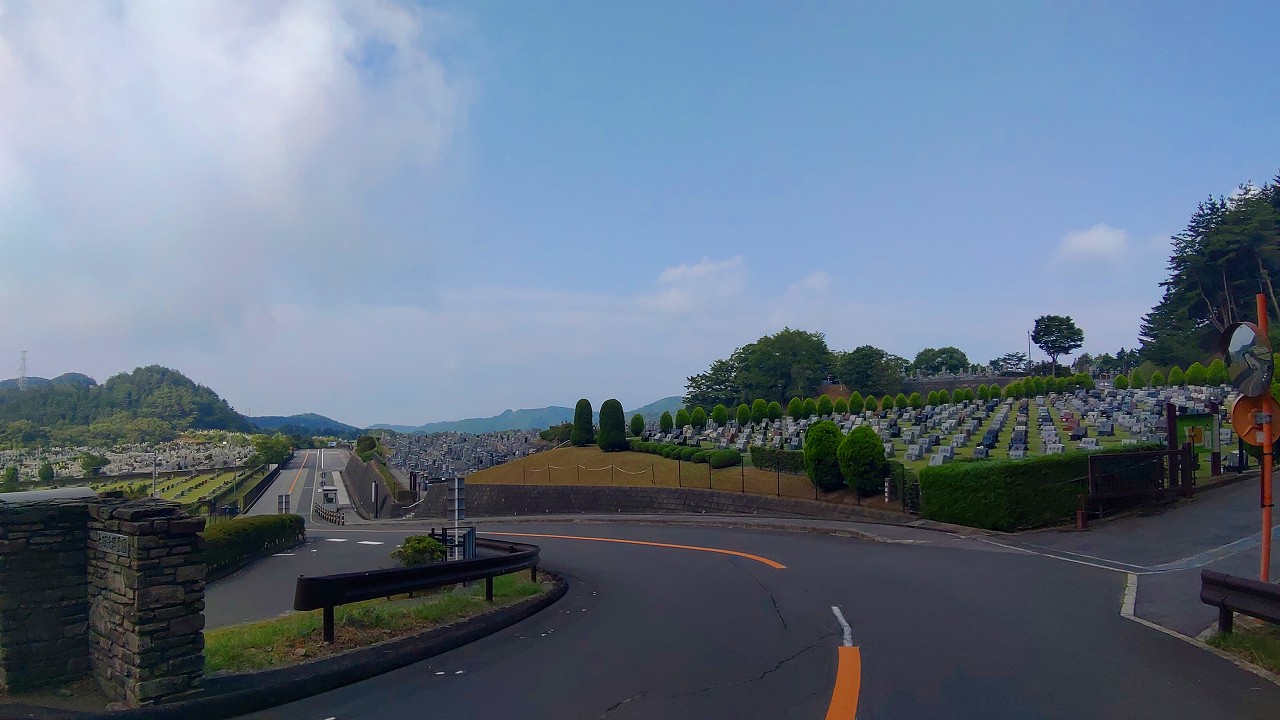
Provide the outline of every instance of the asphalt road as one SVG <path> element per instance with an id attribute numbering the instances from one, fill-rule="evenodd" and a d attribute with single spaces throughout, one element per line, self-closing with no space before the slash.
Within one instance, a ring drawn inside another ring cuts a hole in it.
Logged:
<path id="1" fill-rule="evenodd" d="M 431 717 L 538 718 L 827 718 L 844 633 L 833 607 L 847 619 L 861 662 L 857 718 L 1275 718 L 1280 707 L 1280 688 L 1188 643 L 1120 616 L 1125 574 L 941 534 L 895 529 L 896 544 L 812 534 L 702 527 L 557 524 L 490 525 L 481 530 L 616 538 L 741 551 L 785 565 L 781 570 L 749 558 L 681 549 L 541 537 L 528 540 L 542 546 L 545 565 L 569 577 L 570 595 L 529 620 L 473 644 L 382 676 L 248 717 L 322 719 Z M 296 574 L 369 568 L 389 562 L 388 554 L 409 530 L 405 528 L 314 528 L 308 544 L 209 587 L 210 625 L 235 613 L 262 616 L 287 608 Z"/>
<path id="2" fill-rule="evenodd" d="M 279 509 L 279 496 L 290 495 L 290 512 L 301 515 L 310 522 L 315 490 L 316 470 L 342 470 L 346 463 L 346 451 L 337 449 L 320 449 L 316 450 L 304 450 L 298 453 L 281 469 L 277 478 L 263 493 L 257 502 L 243 513 L 250 516 L 276 514 Z"/>

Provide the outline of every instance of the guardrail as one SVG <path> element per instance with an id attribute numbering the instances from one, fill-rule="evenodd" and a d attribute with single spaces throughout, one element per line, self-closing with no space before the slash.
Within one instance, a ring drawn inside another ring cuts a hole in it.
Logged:
<path id="1" fill-rule="evenodd" d="M 531 572 L 531 579 L 536 582 L 540 548 L 534 545 L 478 539 L 477 545 L 503 554 L 478 558 L 402 568 L 346 573 L 314 577 L 298 576 L 295 588 L 294 611 L 323 610 L 323 629 L 325 642 L 334 642 L 334 608 L 346 604 L 483 579 L 486 583 L 486 601 L 493 601 L 493 578 L 528 568 Z"/>
<path id="2" fill-rule="evenodd" d="M 316 515 L 329 523 L 341 526 L 345 526 L 345 513 L 341 510 L 330 510 L 321 506 L 313 506 Z"/>
<path id="3" fill-rule="evenodd" d="M 1205 569 L 1202 574 L 1201 602 L 1219 608 L 1219 632 L 1231 632 L 1233 623 L 1233 613 L 1237 612 L 1274 623 L 1280 623 L 1280 586 L 1245 578 L 1237 577 Z"/>

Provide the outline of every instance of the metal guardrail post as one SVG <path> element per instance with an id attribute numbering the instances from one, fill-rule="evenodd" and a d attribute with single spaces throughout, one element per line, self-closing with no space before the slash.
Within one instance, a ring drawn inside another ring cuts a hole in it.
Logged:
<path id="1" fill-rule="evenodd" d="M 323 608 L 323 632 L 324 642 L 332 644 L 335 640 L 335 635 L 334 606 L 327 606 Z"/>
<path id="2" fill-rule="evenodd" d="M 1220 633 L 1228 633 L 1233 631 L 1233 611 L 1224 605 L 1218 607 L 1219 613 L 1218 628 Z"/>
<path id="3" fill-rule="evenodd" d="M 492 576 L 485 579 L 486 587 L 486 602 L 493 602 L 494 598 L 494 593 L 493 580 Z"/>

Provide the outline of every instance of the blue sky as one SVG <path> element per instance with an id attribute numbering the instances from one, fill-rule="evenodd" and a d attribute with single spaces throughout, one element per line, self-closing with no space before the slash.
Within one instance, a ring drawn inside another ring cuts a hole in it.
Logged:
<path id="1" fill-rule="evenodd" d="M 1266 67 L 1280 10 L 1274 3 L 1033 6 L 1028 3 L 444 3 L 69 4 L 0 2 L 0 187 L 0 300 L 8 309 L 0 358 L 27 349 L 33 375 L 80 371 L 99 378 L 154 362 L 178 368 L 253 415 L 315 411 L 352 424 L 424 422 L 616 396 L 628 409 L 683 390 L 685 377 L 783 325 L 822 332 L 836 350 L 870 343 L 911 359 L 921 348 L 955 344 L 978 362 L 1026 347 L 1026 331 L 1039 314 L 1071 314 L 1094 354 L 1136 345 L 1140 317 L 1158 300 L 1170 243 L 1201 199 L 1280 172 L 1280 86 Z"/>

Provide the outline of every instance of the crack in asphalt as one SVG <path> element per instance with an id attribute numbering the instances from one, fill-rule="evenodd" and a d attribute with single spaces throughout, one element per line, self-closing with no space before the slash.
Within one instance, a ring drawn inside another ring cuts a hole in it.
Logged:
<path id="1" fill-rule="evenodd" d="M 769 597 L 773 606 L 774 610 L 784 629 L 789 629 L 788 623 L 782 613 L 773 592 L 753 573 L 747 568 L 738 562 L 734 558 L 730 558 L 730 562 L 752 578 Z"/>
<path id="2" fill-rule="evenodd" d="M 833 631 L 818 637 L 814 642 L 791 655 L 779 661 L 771 668 L 762 672 L 758 676 L 734 682 L 710 686 L 686 694 L 670 696 L 670 699 L 678 699 L 690 697 L 709 691 L 735 687 L 759 681 L 778 671 L 785 665 L 817 647 L 825 641 L 839 634 Z"/>
<path id="3" fill-rule="evenodd" d="M 633 701 L 640 699 L 644 697 L 655 689 L 646 690 L 624 699 L 611 706 L 600 716 L 600 720 L 604 720 L 616 712 L 623 706 Z"/>

